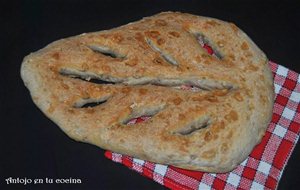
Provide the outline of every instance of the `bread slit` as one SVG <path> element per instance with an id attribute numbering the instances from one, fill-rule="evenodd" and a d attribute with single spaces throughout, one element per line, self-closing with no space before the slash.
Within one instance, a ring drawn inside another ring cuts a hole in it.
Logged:
<path id="1" fill-rule="evenodd" d="M 212 49 L 213 52 L 208 52 L 208 54 L 212 55 L 218 59 L 223 59 L 223 56 L 217 48 L 216 45 L 203 34 L 201 33 L 195 33 L 197 34 L 192 34 L 194 35 L 201 46 L 202 48 L 206 49 L 206 53 L 207 51 L 208 50 L 204 47 L 207 46 Z"/>
<path id="2" fill-rule="evenodd" d="M 177 61 L 170 55 L 166 53 L 152 42 L 151 40 L 147 38 L 146 40 L 148 44 L 153 50 L 158 52 L 164 60 L 172 65 L 176 65 L 175 66 L 179 65 Z"/>
<path id="3" fill-rule="evenodd" d="M 104 96 L 106 97 L 101 97 L 97 99 L 93 98 L 83 98 L 78 101 L 74 103 L 73 107 L 76 108 L 85 108 L 98 106 L 103 104 L 107 102 L 109 98 L 108 96 Z"/>
<path id="4" fill-rule="evenodd" d="M 175 133 L 182 135 L 190 135 L 197 131 L 201 129 L 206 128 L 210 125 L 210 121 L 211 122 L 209 117 L 208 116 L 204 116 L 186 126 L 176 131 Z"/>
<path id="5" fill-rule="evenodd" d="M 162 104 L 157 106 L 153 106 L 147 107 L 149 106 L 143 107 L 135 107 L 133 104 L 131 107 L 132 111 L 131 111 L 130 115 L 129 115 L 124 119 L 123 119 L 122 123 L 126 125 L 134 118 L 138 118 L 144 116 L 144 117 L 148 117 L 152 118 L 153 116 L 157 114 L 165 108 L 165 106 L 166 105 Z"/>
<path id="6" fill-rule="evenodd" d="M 104 46 L 88 45 L 90 46 L 86 46 L 94 52 L 103 54 L 104 56 L 108 56 L 112 58 L 123 58 L 121 59 L 125 58 L 125 55 L 122 55 L 112 50 L 111 48 Z"/>
<path id="7" fill-rule="evenodd" d="M 89 71 L 82 71 L 64 68 L 60 72 L 62 75 L 73 78 L 81 79 L 85 81 L 97 84 L 112 85 L 116 85 L 116 84 L 129 86 L 142 85 L 152 85 L 157 86 L 174 87 L 178 87 L 183 85 L 188 86 L 193 86 L 199 89 L 204 90 L 210 90 L 208 91 L 219 89 L 217 90 L 224 89 L 231 90 L 239 88 L 237 86 L 228 82 L 209 79 L 199 78 L 194 77 L 190 78 L 159 78 L 145 77 L 145 76 L 134 78 L 136 77 L 124 77 L 124 78 L 109 76 L 111 75 L 99 74 L 93 73 Z"/>

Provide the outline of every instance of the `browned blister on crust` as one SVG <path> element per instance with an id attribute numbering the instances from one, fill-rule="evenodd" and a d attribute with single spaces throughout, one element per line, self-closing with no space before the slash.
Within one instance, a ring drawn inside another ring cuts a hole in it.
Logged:
<path id="1" fill-rule="evenodd" d="M 36 105 L 68 135 L 75 140 L 91 143 L 106 149 L 162 164 L 168 164 L 187 169 L 211 172 L 226 172 L 232 170 L 247 157 L 255 145 L 259 143 L 271 119 L 274 95 L 272 74 L 268 66 L 268 60 L 262 51 L 234 24 L 215 19 L 180 13 L 165 12 L 114 29 L 84 34 L 56 41 L 42 49 L 25 57 L 21 69 L 21 75 Z M 150 120 L 132 125 L 126 124 L 129 120 L 143 115 L 151 116 Z M 199 38 L 214 49 L 215 56 L 211 56 L 199 43 Z M 182 90 L 179 86 L 192 85 L 194 90 Z"/>

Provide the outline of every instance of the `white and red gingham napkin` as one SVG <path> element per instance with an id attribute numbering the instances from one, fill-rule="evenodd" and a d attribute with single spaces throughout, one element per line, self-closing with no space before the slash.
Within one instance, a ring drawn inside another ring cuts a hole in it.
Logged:
<path id="1" fill-rule="evenodd" d="M 106 151 L 105 156 L 115 162 L 120 163 L 137 172 L 171 189 L 235 189 L 239 188 L 244 189 L 276 189 L 283 171 L 299 137 L 300 131 L 300 79 L 299 74 L 273 62 L 268 62 L 274 75 L 274 81 L 276 96 L 273 112 L 273 116 L 266 133 L 260 144 L 256 146 L 247 159 L 231 172 L 222 174 L 207 173 L 180 169 L 173 166 L 161 165 L 112 152 Z M 146 118 L 138 118 L 136 122 L 141 119 L 148 119 Z"/>

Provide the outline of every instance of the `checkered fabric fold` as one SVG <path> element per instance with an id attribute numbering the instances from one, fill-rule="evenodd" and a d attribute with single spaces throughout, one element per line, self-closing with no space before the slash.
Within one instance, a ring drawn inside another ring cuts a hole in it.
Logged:
<path id="1" fill-rule="evenodd" d="M 274 81 L 276 96 L 273 112 L 272 120 L 268 127 L 267 131 L 260 144 L 256 146 L 247 159 L 231 172 L 222 174 L 218 174 L 199 172 L 181 169 L 171 166 L 161 165 L 112 152 L 106 151 L 105 156 L 115 162 L 120 163 L 137 172 L 171 189 L 235 189 L 239 188 L 244 189 L 276 189 L 285 166 L 298 140 L 300 131 L 300 81 L 299 74 L 273 62 L 268 62 L 274 75 Z"/>

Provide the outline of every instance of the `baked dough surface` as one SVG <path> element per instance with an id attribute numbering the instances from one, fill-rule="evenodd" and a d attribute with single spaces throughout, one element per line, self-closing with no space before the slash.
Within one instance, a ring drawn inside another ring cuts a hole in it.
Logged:
<path id="1" fill-rule="evenodd" d="M 260 142 L 271 119 L 274 97 L 273 80 L 266 56 L 251 40 L 246 34 L 233 24 L 216 19 L 175 12 L 165 12 L 113 29 L 83 34 L 53 42 L 44 48 L 25 57 L 21 67 L 21 76 L 30 93 L 35 104 L 68 135 L 75 140 L 90 143 L 109 150 L 162 164 L 168 164 L 187 169 L 218 173 L 231 171 L 248 156 L 256 144 Z M 126 125 L 129 120 L 146 115 L 152 118 L 144 122 L 131 125 Z M 215 53 L 213 57 L 200 45 L 199 40 L 211 46 Z M 181 86 L 189 86 L 192 90 L 184 90 Z"/>

